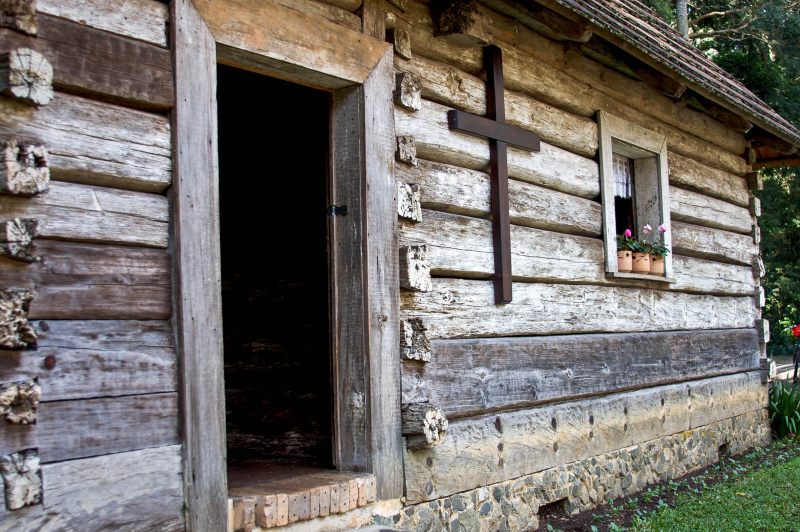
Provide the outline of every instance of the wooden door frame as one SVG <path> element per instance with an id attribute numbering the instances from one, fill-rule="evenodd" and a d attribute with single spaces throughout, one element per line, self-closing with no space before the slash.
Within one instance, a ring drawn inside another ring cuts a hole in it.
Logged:
<path id="1" fill-rule="evenodd" d="M 222 335 L 216 89 L 217 62 L 329 90 L 332 94 L 332 188 L 336 204 L 348 204 L 348 214 L 334 217 L 331 232 L 335 283 L 334 324 L 334 383 L 336 462 L 340 468 L 375 473 L 378 499 L 401 497 L 403 478 L 400 421 L 399 299 L 396 190 L 393 168 L 394 146 L 392 49 L 385 43 L 265 0 L 257 0 L 244 17 L 242 0 L 171 1 L 171 24 L 176 94 L 173 116 L 174 176 L 172 188 L 175 322 L 180 364 L 184 485 L 188 531 L 225 530 L 227 521 L 226 440 Z M 287 26 L 305 29 L 299 42 L 282 43 L 278 36 Z M 243 37 L 244 20 L 253 25 Z M 320 63 L 320 53 L 328 59 Z"/>

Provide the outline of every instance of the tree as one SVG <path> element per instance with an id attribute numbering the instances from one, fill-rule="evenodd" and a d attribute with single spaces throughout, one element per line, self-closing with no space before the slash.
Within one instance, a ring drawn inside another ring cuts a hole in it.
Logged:
<path id="1" fill-rule="evenodd" d="M 687 5 L 687 37 L 708 56 L 796 126 L 800 128 L 800 0 L 692 0 Z M 767 272 L 762 282 L 768 299 L 763 316 L 770 321 L 773 343 L 791 341 L 783 327 L 800 322 L 800 167 L 762 171 L 764 190 L 757 194 L 762 200 L 762 216 L 759 222 L 762 236 L 761 251 Z M 679 0 L 643 0 L 673 27 L 677 25 Z"/>

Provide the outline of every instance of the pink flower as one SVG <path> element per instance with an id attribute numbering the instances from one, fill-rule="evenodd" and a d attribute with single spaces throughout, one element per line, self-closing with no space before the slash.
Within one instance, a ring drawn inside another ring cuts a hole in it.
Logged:
<path id="1" fill-rule="evenodd" d="M 664 233 L 667 231 L 667 226 L 663 224 L 661 225 L 659 225 L 658 230 L 659 232 Z"/>
<path id="2" fill-rule="evenodd" d="M 632 231 L 630 229 L 626 229 L 624 233 L 625 237 L 630 238 L 632 235 Z"/>
<path id="3" fill-rule="evenodd" d="M 652 231 L 652 227 L 648 224 L 646 224 L 643 228 L 643 232 L 646 234 L 650 233 Z"/>

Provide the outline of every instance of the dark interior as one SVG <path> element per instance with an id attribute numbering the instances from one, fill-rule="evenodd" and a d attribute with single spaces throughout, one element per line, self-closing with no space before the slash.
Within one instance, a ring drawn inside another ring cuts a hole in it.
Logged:
<path id="1" fill-rule="evenodd" d="M 228 459 L 232 464 L 254 461 L 324 467 L 332 466 L 332 426 L 327 199 L 330 95 L 325 92 L 222 65 L 218 67 L 220 199 L 225 383 Z"/>

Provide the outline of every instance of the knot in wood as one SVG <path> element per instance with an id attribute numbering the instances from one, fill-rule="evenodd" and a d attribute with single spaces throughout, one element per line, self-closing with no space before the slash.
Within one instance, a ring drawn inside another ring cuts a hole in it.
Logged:
<path id="1" fill-rule="evenodd" d="M 0 384 L 0 412 L 5 418 L 7 422 L 14 424 L 31 424 L 36 421 L 37 411 L 41 398 L 41 388 L 37 381 L 31 380 Z"/>
<path id="2" fill-rule="evenodd" d="M 5 53 L 0 54 L 0 92 L 13 98 L 38 106 L 46 105 L 52 100 L 54 93 L 52 84 L 53 78 L 53 68 L 43 55 L 29 48 L 17 48 Z"/>
<path id="3" fill-rule="evenodd" d="M 9 140 L 4 143 L 0 155 L 0 192 L 7 194 L 26 196 L 31 196 L 43 192 L 48 188 L 50 177 L 48 157 L 48 152 L 44 146 L 26 144 L 19 146 L 15 140 Z"/>
<path id="4" fill-rule="evenodd" d="M 34 296 L 32 291 L 21 289 L 0 290 L 0 348 L 11 349 L 23 349 L 35 346 L 37 338 L 36 330 L 28 323 L 28 311 L 29 305 Z"/>

